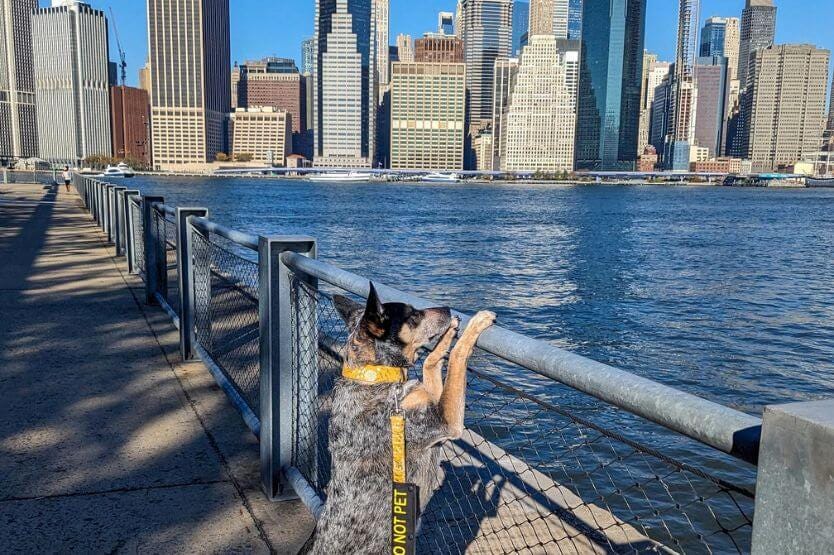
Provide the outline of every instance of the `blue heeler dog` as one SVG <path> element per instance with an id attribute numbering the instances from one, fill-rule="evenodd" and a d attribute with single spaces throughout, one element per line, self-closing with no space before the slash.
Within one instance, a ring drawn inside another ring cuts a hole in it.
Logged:
<path id="1" fill-rule="evenodd" d="M 480 312 L 474 316 L 449 355 L 460 322 L 445 308 L 416 309 L 404 303 L 382 303 L 372 283 L 366 307 L 340 296 L 334 297 L 336 307 L 349 328 L 349 337 L 343 353 L 343 376 L 334 384 L 329 432 L 332 472 L 327 491 L 327 501 L 317 526 L 311 550 L 315 554 L 358 553 L 383 554 L 391 551 L 390 523 L 392 479 L 391 414 L 399 407 L 404 411 L 406 424 L 406 468 L 408 481 L 419 486 L 421 506 L 425 507 L 440 478 L 439 443 L 460 437 L 463 431 L 467 362 L 481 333 L 492 325 L 496 316 L 490 312 Z M 422 381 L 405 381 L 408 369 L 414 365 L 421 351 L 437 342 L 424 361 Z M 441 376 L 444 359 L 448 353 L 449 367 L 444 383 Z M 378 374 L 386 371 L 389 377 L 381 379 Z"/>

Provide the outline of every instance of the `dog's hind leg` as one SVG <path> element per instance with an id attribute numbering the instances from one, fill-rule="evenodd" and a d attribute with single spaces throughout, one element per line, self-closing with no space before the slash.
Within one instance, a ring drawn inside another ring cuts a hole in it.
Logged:
<path id="1" fill-rule="evenodd" d="M 461 337 L 455 345 L 450 354 L 448 371 L 439 403 L 443 419 L 448 429 L 449 439 L 457 439 L 462 434 L 464 421 L 466 374 L 468 361 L 474 350 L 476 342 L 481 334 L 492 325 L 496 317 L 494 313 L 486 311 L 481 311 L 471 318 Z"/>

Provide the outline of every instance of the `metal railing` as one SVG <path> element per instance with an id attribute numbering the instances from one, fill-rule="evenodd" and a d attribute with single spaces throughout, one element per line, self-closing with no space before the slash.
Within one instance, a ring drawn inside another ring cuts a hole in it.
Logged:
<path id="1" fill-rule="evenodd" d="M 469 367 L 465 436 L 442 446 L 443 462 L 436 489 L 424 514 L 418 544 L 423 552 L 558 552 L 667 550 L 677 552 L 748 552 L 752 548 L 756 469 L 761 441 L 761 419 L 568 352 L 495 325 L 482 335 Z M 211 221 L 205 208 L 171 208 L 159 197 L 140 197 L 137 192 L 76 175 L 75 186 L 93 216 L 128 263 L 129 269 L 143 278 L 148 303 L 161 305 L 179 329 L 182 357 L 200 357 L 261 443 L 261 480 L 268 497 L 276 499 L 295 491 L 317 517 L 326 498 L 330 469 L 327 428 L 329 393 L 341 367 L 341 350 L 348 332 L 332 305 L 333 293 L 366 297 L 370 281 L 316 259 L 316 241 L 308 237 L 261 237 L 233 230 Z M 435 303 L 376 283 L 384 300 L 407 302 L 421 309 Z M 664 445 L 681 445 L 669 450 L 648 445 L 647 438 L 661 438 Z M 633 429 L 650 430 L 635 439 Z"/>

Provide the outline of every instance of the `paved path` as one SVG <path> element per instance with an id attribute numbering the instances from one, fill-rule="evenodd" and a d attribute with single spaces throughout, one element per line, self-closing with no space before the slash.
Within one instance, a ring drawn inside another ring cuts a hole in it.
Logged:
<path id="1" fill-rule="evenodd" d="M 80 207 L 75 194 L 35 185 L 0 185 L 0 545 L 3 552 L 296 552 L 312 530 L 312 519 L 300 502 L 269 503 L 258 489 L 258 445 L 200 363 L 179 364 L 175 331 L 160 310 L 143 310 L 139 280 L 125 274 L 123 261 L 114 259 L 101 234 Z"/>

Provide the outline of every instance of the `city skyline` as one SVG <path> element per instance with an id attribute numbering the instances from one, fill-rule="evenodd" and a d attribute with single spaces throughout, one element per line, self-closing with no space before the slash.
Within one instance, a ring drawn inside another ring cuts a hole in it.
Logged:
<path id="1" fill-rule="evenodd" d="M 252 0 L 235 0 L 231 7 L 231 61 L 243 62 L 248 59 L 258 59 L 268 56 L 292 57 L 301 68 L 301 42 L 313 35 L 314 2 L 297 2 L 287 9 L 289 2 L 263 3 Z M 820 0 L 812 0 L 814 17 L 808 18 L 809 3 L 776 1 L 779 10 L 775 43 L 807 43 L 834 51 L 834 36 L 830 35 L 829 22 L 834 20 L 834 3 Z M 116 5 L 106 0 L 88 0 L 93 7 L 109 12 L 108 7 L 112 5 L 122 45 L 127 54 L 128 72 L 127 85 L 138 86 L 138 71 L 144 64 L 147 53 L 146 16 L 145 2 L 126 2 Z M 419 3 L 390 3 L 390 44 L 400 32 L 419 39 L 425 32 L 436 31 L 438 11 L 455 12 L 454 0 L 429 0 Z M 678 2 L 665 0 L 647 0 L 647 9 L 645 49 L 658 55 L 658 60 L 674 61 L 677 35 Z M 746 0 L 701 0 L 701 25 L 710 17 L 740 17 Z M 118 60 L 112 21 L 110 27 L 110 60 Z M 274 33 L 274 26 L 281 24 L 282 33 Z M 40 6 L 48 6 L 48 0 L 39 0 Z"/>

